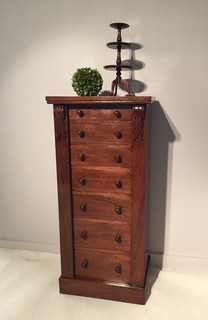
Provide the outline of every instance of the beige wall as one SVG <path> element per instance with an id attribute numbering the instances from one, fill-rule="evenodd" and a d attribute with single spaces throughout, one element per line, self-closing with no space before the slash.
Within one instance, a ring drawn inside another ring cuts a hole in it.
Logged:
<path id="1" fill-rule="evenodd" d="M 11 1 L 0 1 L 0 103 L 1 112 L 0 123 L 0 143 L 1 147 L 0 168 L 0 245 L 5 247 L 53 251 L 57 251 L 59 246 L 55 157 L 52 107 L 46 104 L 44 97 L 48 95 L 74 95 L 71 85 L 71 77 L 77 68 L 88 66 L 99 69 L 104 79 L 104 89 L 109 90 L 114 73 L 103 69 L 103 65 L 115 63 L 115 51 L 108 49 L 105 43 L 116 40 L 116 32 L 108 26 L 111 22 L 122 21 L 130 24 L 130 28 L 123 32 L 123 40 L 142 44 L 143 48 L 134 52 L 135 58 L 145 64 L 144 68 L 135 72 L 135 78 L 144 82 L 148 86 L 142 94 L 155 96 L 159 102 L 153 106 L 152 129 L 152 139 L 150 215 L 150 251 L 154 253 L 155 260 L 164 250 L 166 267 L 188 267 L 193 259 L 196 267 L 208 265 L 208 208 L 207 204 L 208 186 L 208 175 L 207 171 L 208 155 L 207 130 L 208 106 L 207 85 L 208 63 L 207 21 L 208 13 L 208 2 L 204 0 L 139 0 L 121 1 L 45 0 L 15 0 Z M 123 51 L 122 59 L 130 59 L 129 51 Z"/>

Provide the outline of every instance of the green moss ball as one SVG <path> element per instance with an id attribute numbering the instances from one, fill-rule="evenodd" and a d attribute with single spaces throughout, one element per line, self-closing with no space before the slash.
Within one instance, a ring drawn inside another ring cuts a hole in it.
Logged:
<path id="1" fill-rule="evenodd" d="M 72 79 L 72 86 L 77 95 L 82 96 L 97 96 L 101 90 L 102 89 L 103 81 L 101 74 L 96 70 L 98 69 L 92 69 L 88 67 L 83 68 L 77 69 L 77 71 L 73 74 Z"/>

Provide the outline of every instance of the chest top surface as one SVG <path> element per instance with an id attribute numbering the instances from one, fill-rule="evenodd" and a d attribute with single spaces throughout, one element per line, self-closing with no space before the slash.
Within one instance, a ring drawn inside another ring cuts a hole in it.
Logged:
<path id="1" fill-rule="evenodd" d="M 116 108 L 131 109 L 138 105 L 146 105 L 151 103 L 152 101 L 152 97 L 148 96 L 125 96 L 121 97 L 115 96 L 88 96 L 80 97 L 74 96 L 76 97 L 70 96 L 48 96 L 47 95 L 46 100 L 48 104 L 59 105 L 67 105 L 68 108 L 77 108 L 77 106 L 82 106 L 82 108 L 107 108 L 105 109 L 112 108 Z"/>

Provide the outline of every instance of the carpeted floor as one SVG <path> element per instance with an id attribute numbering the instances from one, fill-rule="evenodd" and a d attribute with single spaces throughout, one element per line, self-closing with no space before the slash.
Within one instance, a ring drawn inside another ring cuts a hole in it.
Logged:
<path id="1" fill-rule="evenodd" d="M 152 269 L 150 275 L 151 293 L 145 306 L 81 297 L 59 294 L 58 283 L 58 278 L 60 274 L 60 266 L 59 255 L 55 254 L 13 250 L 0 249 L 0 320 L 73 320 L 77 319 L 92 320 L 148 320 L 203 320 L 208 318 L 208 273 L 183 273 L 171 271 L 160 271 Z"/>

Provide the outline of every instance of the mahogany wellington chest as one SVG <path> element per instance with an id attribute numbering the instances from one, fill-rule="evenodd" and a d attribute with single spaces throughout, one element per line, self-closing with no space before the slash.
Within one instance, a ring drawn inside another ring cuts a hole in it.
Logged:
<path id="1" fill-rule="evenodd" d="M 146 279 L 149 259 L 145 255 L 145 197 L 147 150 L 147 136 L 149 120 L 151 97 L 141 97 L 129 96 L 123 97 L 111 96 L 101 97 L 45 97 L 48 103 L 53 104 L 54 110 L 57 169 L 60 233 L 61 261 L 60 293 L 65 293 L 135 303 L 145 303 L 145 295 Z"/>

